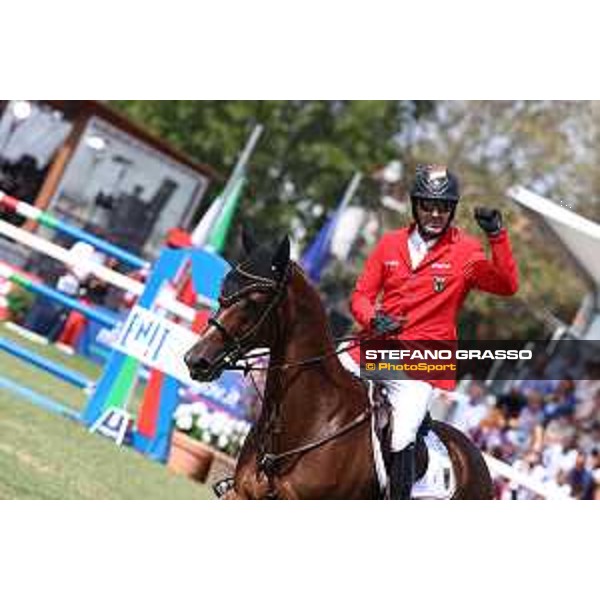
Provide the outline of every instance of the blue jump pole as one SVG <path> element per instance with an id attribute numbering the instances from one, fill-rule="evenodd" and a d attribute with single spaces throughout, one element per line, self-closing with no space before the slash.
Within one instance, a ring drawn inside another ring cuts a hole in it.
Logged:
<path id="1" fill-rule="evenodd" d="M 54 362 L 31 351 L 23 347 L 12 341 L 0 337 L 0 349 L 37 367 L 77 387 L 84 389 L 90 389 L 94 382 L 89 380 L 79 373 Z"/>
<path id="2" fill-rule="evenodd" d="M 67 417 L 77 421 L 81 421 L 81 417 L 80 413 L 70 408 L 64 406 L 56 401 L 17 383 L 0 376 L 0 389 L 4 389 L 11 393 L 19 395 L 28 402 L 38 407 L 59 415 Z"/>
<path id="3" fill-rule="evenodd" d="M 10 277 L 11 281 L 28 289 L 35 293 L 42 295 L 62 305 L 81 313 L 90 319 L 99 323 L 109 328 L 112 328 L 121 321 L 114 313 L 100 311 L 50 287 L 36 282 L 19 274 L 15 274 Z"/>

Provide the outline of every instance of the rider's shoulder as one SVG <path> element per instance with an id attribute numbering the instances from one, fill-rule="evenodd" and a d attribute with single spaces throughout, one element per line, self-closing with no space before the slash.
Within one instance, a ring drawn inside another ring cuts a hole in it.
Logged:
<path id="1" fill-rule="evenodd" d="M 375 252 L 384 252 L 396 247 L 400 241 L 407 237 L 406 228 L 399 229 L 389 230 L 381 234 L 376 244 Z"/>
<path id="2" fill-rule="evenodd" d="M 400 228 L 392 229 L 387 231 L 381 236 L 381 240 L 394 241 L 400 239 L 407 238 L 410 234 L 412 228 L 408 226 Z"/>
<path id="3" fill-rule="evenodd" d="M 463 229 L 458 227 L 452 227 L 450 231 L 449 231 L 452 242 L 455 243 L 460 244 L 460 247 L 477 249 L 481 248 L 481 244 L 480 240 L 476 237 L 470 234 Z"/>

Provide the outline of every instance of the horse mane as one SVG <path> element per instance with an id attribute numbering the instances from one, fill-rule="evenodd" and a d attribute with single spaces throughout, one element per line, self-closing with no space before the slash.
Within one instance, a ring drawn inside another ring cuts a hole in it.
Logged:
<path id="1" fill-rule="evenodd" d="M 300 297 L 300 302 L 304 302 L 309 301 L 312 316 L 315 322 L 319 321 L 323 329 L 324 338 L 327 344 L 333 348 L 334 344 L 334 340 L 330 328 L 324 304 L 318 291 L 303 269 L 300 264 L 295 261 L 290 261 L 292 284 L 293 286 L 294 281 L 300 284 L 304 289 L 304 293 Z"/>

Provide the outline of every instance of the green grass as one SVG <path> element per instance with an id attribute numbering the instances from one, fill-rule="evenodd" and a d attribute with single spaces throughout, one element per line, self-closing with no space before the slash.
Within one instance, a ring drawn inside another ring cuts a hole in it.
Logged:
<path id="1" fill-rule="evenodd" d="M 183 477 L 172 474 L 163 466 L 147 459 L 131 449 L 120 447 L 98 435 L 91 434 L 81 425 L 38 408 L 0 388 L 0 499 L 204 499 L 214 497 L 209 489 Z M 0 374 L 75 409 L 81 409 L 86 401 L 84 393 L 48 374 L 0 351 Z M 99 367 L 80 357 L 69 357 L 52 347 L 46 347 L 30 342 L 2 327 L 0 333 L 2 337 L 13 339 L 19 344 L 95 379 L 100 371 Z"/>

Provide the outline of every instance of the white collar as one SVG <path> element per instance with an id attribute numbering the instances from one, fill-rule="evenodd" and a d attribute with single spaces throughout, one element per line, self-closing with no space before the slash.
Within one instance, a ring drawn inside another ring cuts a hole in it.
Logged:
<path id="1" fill-rule="evenodd" d="M 415 248 L 419 250 L 423 250 L 425 246 L 428 250 L 432 248 L 437 242 L 439 238 L 434 238 L 430 240 L 424 240 L 420 234 L 416 226 L 409 236 L 409 241 L 413 246 Z"/>

